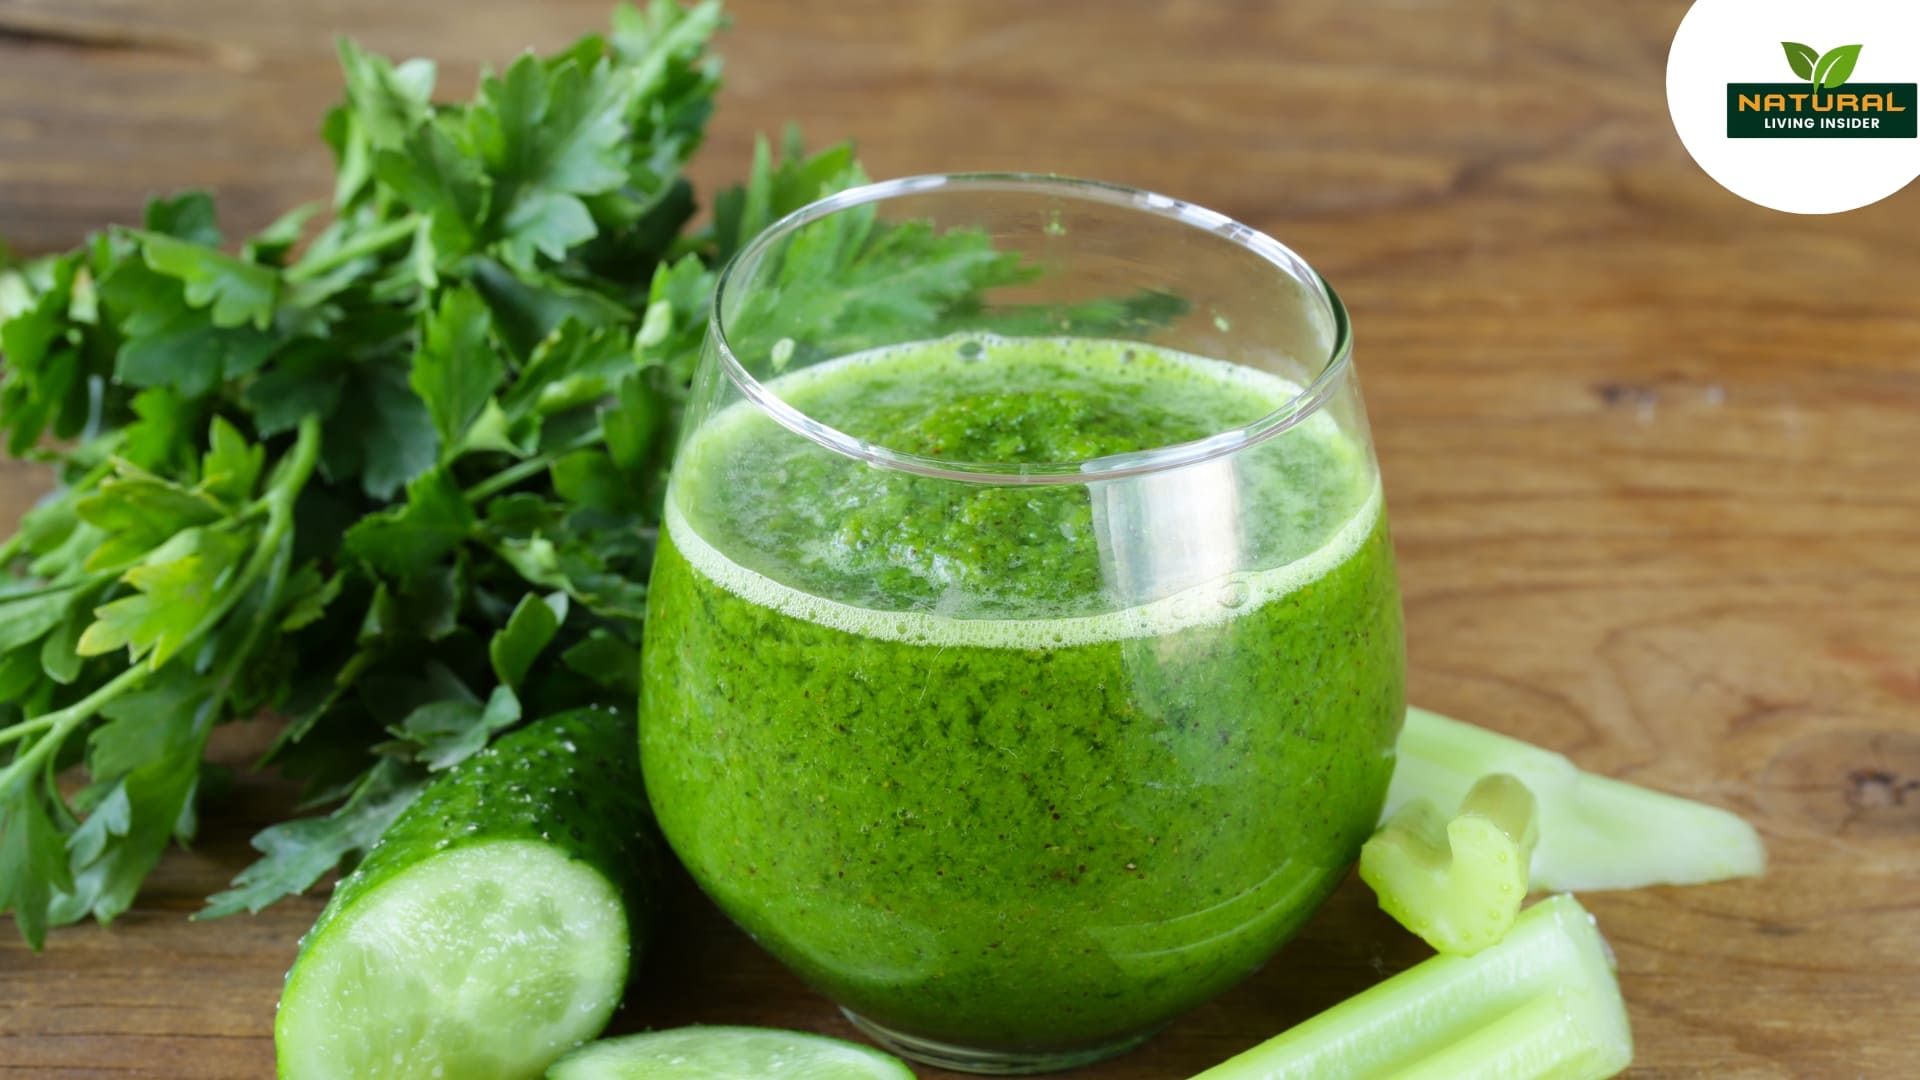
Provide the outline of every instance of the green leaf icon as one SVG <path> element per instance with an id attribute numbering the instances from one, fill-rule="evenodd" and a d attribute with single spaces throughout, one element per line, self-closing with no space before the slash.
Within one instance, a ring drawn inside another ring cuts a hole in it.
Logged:
<path id="1" fill-rule="evenodd" d="M 1801 78 L 1810 80 L 1814 78 L 1814 67 L 1819 57 L 1818 52 L 1809 46 L 1796 42 L 1781 42 L 1789 63 L 1795 74 Z"/>
<path id="2" fill-rule="evenodd" d="M 1829 89 L 1836 88 L 1844 84 L 1853 72 L 1862 46 L 1857 44 L 1836 47 L 1821 56 L 1814 67 L 1813 79 L 1819 86 Z"/>

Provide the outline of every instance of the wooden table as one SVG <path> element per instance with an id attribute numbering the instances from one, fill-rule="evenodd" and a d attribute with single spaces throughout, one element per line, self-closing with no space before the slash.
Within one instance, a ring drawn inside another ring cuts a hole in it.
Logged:
<path id="1" fill-rule="evenodd" d="M 1570 752 L 1590 767 L 1738 809 L 1766 832 L 1775 866 L 1765 881 L 1589 897 L 1616 949 L 1640 1047 L 1636 1077 L 1899 1077 L 1920 1072 L 1920 293 L 1920 193 L 1834 218 L 1796 218 L 1741 203 L 1692 166 L 1669 127 L 1662 90 L 1665 54 L 1684 2 L 1085 0 L 1054 3 L 740 0 L 725 46 L 730 83 L 696 174 L 705 187 L 742 174 L 753 133 L 796 119 L 819 139 L 858 136 L 874 176 L 962 168 L 1050 170 L 1109 178 L 1182 195 L 1268 229 L 1312 259 L 1348 298 L 1393 511 L 1418 701 Z M 347 31 L 378 50 L 439 57 L 445 87 L 464 96 L 478 66 L 602 25 L 604 2 L 0 0 L 0 232 L 25 251 L 69 244 L 100 223 L 131 220 L 149 190 L 212 186 L 235 227 L 327 190 L 328 162 L 313 129 L 338 90 L 328 38 Z M 271 1071 L 270 1021 L 281 975 L 320 900 L 286 903 L 256 918 L 190 925 L 183 916 L 248 859 L 243 838 L 285 798 L 269 780 L 248 778 L 198 850 L 169 859 L 136 909 L 115 925 L 57 931 L 45 956 L 0 943 L 0 1077 L 263 1077 Z M 1124 1060 L 1078 1074 L 1106 1080 L 1187 1076 L 1420 957 L 1353 885 L 1263 973 Z M 621 1027 L 705 1020 L 848 1031 L 835 1012 L 692 901 Z M 9 521 L 42 480 L 18 466 L 0 478 Z"/>

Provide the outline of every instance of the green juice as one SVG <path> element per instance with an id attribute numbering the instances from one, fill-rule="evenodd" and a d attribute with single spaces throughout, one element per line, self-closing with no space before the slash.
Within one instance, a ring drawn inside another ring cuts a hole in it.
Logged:
<path id="1" fill-rule="evenodd" d="M 787 431 L 747 404 L 711 415 L 680 452 L 655 568 L 643 666 L 642 755 L 648 791 L 665 834 L 697 881 L 735 921 L 804 978 L 871 1022 L 920 1039 L 1014 1052 L 1092 1047 L 1148 1030 L 1256 970 L 1344 876 L 1382 808 L 1403 704 L 1403 637 L 1386 522 L 1369 460 L 1324 413 L 1228 458 L 1155 478 L 1060 485 L 997 485 L 933 480 L 845 458 Z M 876 445 L 945 461 L 1076 462 L 1187 441 L 1252 421 L 1293 397 L 1294 383 L 1223 363 L 1119 342 L 967 337 L 903 346 L 822 364 L 774 380 L 768 387 L 804 414 Z M 1163 525 L 1183 537 L 1230 537 L 1231 565 L 1156 578 L 1154 514 L 1123 512 L 1138 491 L 1180 492 Z"/>

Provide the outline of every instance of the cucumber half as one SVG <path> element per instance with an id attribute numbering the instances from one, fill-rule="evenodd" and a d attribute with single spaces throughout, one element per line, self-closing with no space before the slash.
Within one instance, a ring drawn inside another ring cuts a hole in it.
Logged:
<path id="1" fill-rule="evenodd" d="M 588 1045 L 556 1063 L 547 1074 L 548 1080 L 826 1080 L 913 1080 L 913 1074 L 899 1059 L 869 1047 L 828 1037 L 776 1029 L 717 1026 L 693 1026 L 613 1039 Z"/>
<path id="2" fill-rule="evenodd" d="M 303 946 L 285 987 L 274 1029 L 280 1076 L 286 1080 L 526 1080 L 601 1031 L 621 998 L 643 934 L 659 858 L 644 805 L 630 720 L 614 713 L 582 710 L 543 721 L 510 735 L 434 782 L 396 821 L 359 869 L 342 883 Z"/>
<path id="3" fill-rule="evenodd" d="M 602 1030 L 624 986 L 628 943 L 625 912 L 618 895 L 599 874 L 541 844 L 507 841 L 454 850 L 393 881 L 316 937 L 286 986 L 276 1031 L 282 1075 L 397 1080 L 535 1076 L 551 1060 Z"/>

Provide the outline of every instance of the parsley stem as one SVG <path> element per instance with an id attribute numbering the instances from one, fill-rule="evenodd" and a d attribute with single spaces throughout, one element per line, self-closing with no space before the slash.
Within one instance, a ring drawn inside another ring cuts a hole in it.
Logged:
<path id="1" fill-rule="evenodd" d="M 0 770 L 0 802 L 11 798 L 15 787 L 35 772 L 51 754 L 57 751 L 74 729 L 97 713 L 99 709 L 140 684 L 151 673 L 146 665 L 137 662 L 78 702 L 8 729 L 4 734 L 10 738 L 22 728 L 51 729 L 46 735 L 18 754 L 4 770 Z"/>
<path id="2" fill-rule="evenodd" d="M 56 580 L 24 589 L 0 591 L 0 603 L 6 603 L 84 587 L 93 581 L 112 576 L 117 576 L 117 572 L 90 574 L 78 581 L 68 580 Z"/>
<path id="3" fill-rule="evenodd" d="M 368 230 L 351 241 L 319 257 L 310 259 L 304 258 L 285 270 L 283 276 L 289 283 L 308 281 L 351 261 L 374 254 L 414 233 L 421 220 L 417 214 L 410 214 L 405 217 Z"/>
<path id="4" fill-rule="evenodd" d="M 20 721 L 6 728 L 0 730 L 0 744 L 24 738 L 52 725 L 55 714 L 51 713 L 34 718 Z"/>
<path id="5" fill-rule="evenodd" d="M 267 567 L 263 598 L 243 639 L 217 674 L 213 695 L 205 707 L 214 710 L 221 708 L 238 678 L 243 664 L 250 658 L 262 635 L 276 614 L 291 565 L 294 542 L 292 534 L 294 504 L 317 460 L 319 421 L 310 417 L 302 423 L 300 439 L 264 498 L 269 516 L 257 551 L 274 553 Z M 313 437 L 308 439 L 310 426 Z"/>
<path id="6" fill-rule="evenodd" d="M 293 504 L 309 479 L 318 461 L 321 439 L 320 418 L 310 415 L 300 421 L 295 444 L 277 467 L 268 493 L 270 529 L 277 515 L 284 519 L 278 522 L 281 532 L 291 526 L 291 521 L 284 518 L 292 513 Z"/>
<path id="7" fill-rule="evenodd" d="M 223 707 L 245 663 L 249 661 L 263 633 L 279 614 L 278 609 L 292 560 L 293 540 L 289 530 L 283 528 L 277 541 L 263 539 L 263 544 L 272 543 L 274 554 L 263 589 L 263 597 L 240 645 L 234 650 L 217 674 L 212 697 L 206 707 L 215 711 Z M 267 533 L 275 532 L 274 521 L 270 518 Z"/>
<path id="8" fill-rule="evenodd" d="M 553 449 L 522 461 L 491 475 L 467 488 L 462 494 L 470 501 L 483 500 L 532 477 L 548 467 L 558 458 L 574 451 L 590 447 L 600 442 L 603 435 L 597 430 Z"/>

